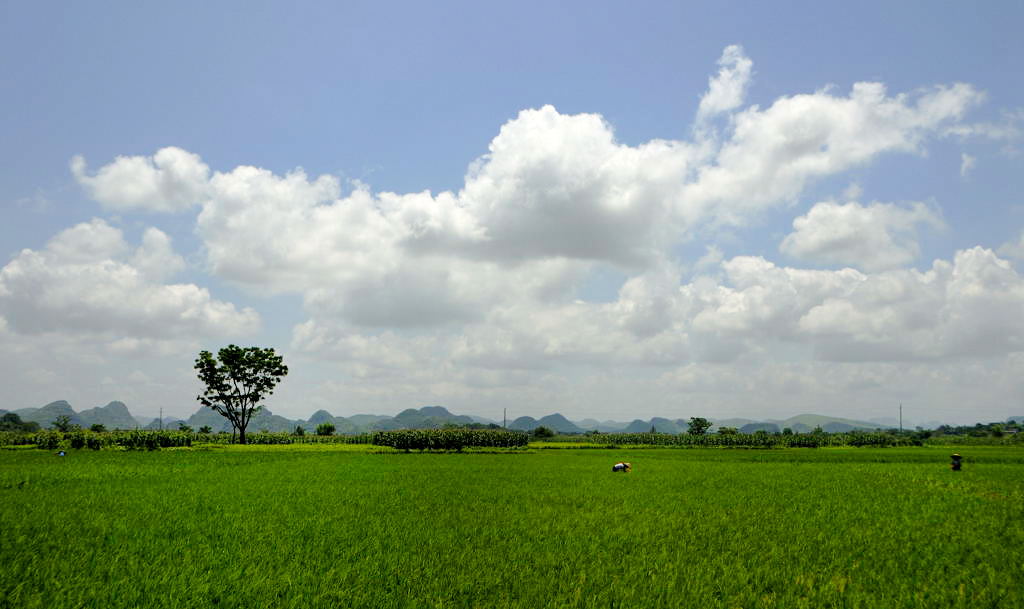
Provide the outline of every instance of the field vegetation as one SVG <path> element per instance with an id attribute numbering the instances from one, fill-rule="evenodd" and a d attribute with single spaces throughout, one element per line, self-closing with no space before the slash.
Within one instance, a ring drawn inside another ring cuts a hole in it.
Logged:
<path id="1" fill-rule="evenodd" d="M 886 607 L 1021 607 L 1024 599 L 1019 580 L 1024 553 L 1024 453 L 1017 447 L 975 447 L 965 451 L 964 471 L 949 472 L 947 448 L 834 448 L 771 450 L 651 449 L 406 453 L 367 445 L 324 444 L 247 446 L 208 444 L 154 451 L 72 450 L 63 458 L 42 450 L 0 450 L 0 607 Z M 620 459 L 633 462 L 632 474 L 612 474 L 609 466 Z"/>

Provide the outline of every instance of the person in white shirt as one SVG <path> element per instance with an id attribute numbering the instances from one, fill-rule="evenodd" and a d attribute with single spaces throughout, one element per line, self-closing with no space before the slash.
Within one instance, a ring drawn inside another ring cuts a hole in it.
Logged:
<path id="1" fill-rule="evenodd" d="M 619 462 L 614 465 L 612 469 L 613 472 L 622 472 L 627 473 L 631 471 L 631 464 L 627 462 Z"/>

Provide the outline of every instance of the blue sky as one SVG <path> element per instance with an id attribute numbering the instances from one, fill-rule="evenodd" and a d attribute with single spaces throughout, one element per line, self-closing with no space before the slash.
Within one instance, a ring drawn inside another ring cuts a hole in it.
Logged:
<path id="1" fill-rule="evenodd" d="M 816 3 L 517 3 L 499 8 L 478 3 L 209 3 L 71 5 L 39 2 L 0 6 L 0 60 L 3 72 L 0 255 L 0 338 L 8 344 L 12 408 L 66 399 L 80 409 L 122 398 L 134 410 L 185 415 L 195 409 L 190 363 L 197 350 L 231 342 L 276 346 L 294 369 L 270 409 L 301 417 L 321 407 L 341 415 L 439 403 L 486 416 L 510 406 L 519 414 L 629 419 L 638 416 L 782 417 L 805 411 L 868 417 L 885 416 L 902 399 L 918 421 L 995 419 L 1020 413 L 1022 353 L 1020 256 L 1024 255 L 1020 136 L 1024 116 L 1020 3 L 865 3 L 829 7 Z M 195 195 L 162 202 L 131 188 L 141 177 L 126 170 L 96 181 L 121 156 L 158 169 L 154 155 L 170 146 L 195 173 L 168 188 Z M 764 150 L 779 127 L 822 138 L 823 157 L 802 159 L 786 145 Z M 701 102 L 712 99 L 709 81 L 730 68 L 739 98 L 718 100 L 698 135 Z M 652 163 L 631 159 L 661 139 L 678 143 Z M 498 142 L 472 189 L 466 171 Z M 318 192 L 284 178 L 301 166 L 306 186 L 328 175 Z M 853 105 L 855 82 L 885 85 Z M 274 177 L 256 184 L 235 170 L 260 167 Z M 762 261 L 788 276 L 785 285 L 769 285 Z M 760 178 L 742 173 L 766 158 L 776 165 Z M 734 168 L 701 183 L 702 170 L 729 165 Z M 361 216 L 351 193 L 369 193 Z M 951 268 L 928 279 L 937 259 Z M 266 249 L 238 255 L 262 238 Z M 429 202 L 403 196 L 430 190 Z M 962 286 L 963 275 L 989 278 Z"/>

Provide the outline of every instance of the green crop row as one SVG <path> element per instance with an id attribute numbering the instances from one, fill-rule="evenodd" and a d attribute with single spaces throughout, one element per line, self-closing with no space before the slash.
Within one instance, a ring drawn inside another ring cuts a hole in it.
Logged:
<path id="1" fill-rule="evenodd" d="M 608 445 L 664 446 L 694 448 L 734 447 L 739 448 L 768 448 L 865 447 L 887 447 L 920 445 L 921 441 L 911 437 L 878 432 L 856 432 L 825 434 L 774 434 L 764 433 L 742 434 L 717 434 L 703 435 L 652 433 L 607 433 L 578 436 L 556 436 L 547 440 L 557 442 L 577 442 Z"/>
<path id="2" fill-rule="evenodd" d="M 138 449 L 154 450 L 161 448 L 190 446 L 194 443 L 215 444 L 229 444 L 238 440 L 230 434 L 224 433 L 209 434 L 181 431 L 133 430 L 129 431 L 95 432 L 83 430 L 64 432 L 47 430 L 36 432 L 0 432 L 0 446 L 25 446 L 34 445 L 40 449 L 51 450 L 72 448 L 76 449 L 87 448 L 97 450 L 107 448 Z M 370 444 L 371 434 L 332 436 L 296 436 L 285 433 L 261 432 L 247 435 L 247 443 L 264 445 L 285 444 Z"/>
<path id="3" fill-rule="evenodd" d="M 427 430 L 412 430 L 380 431 L 372 434 L 372 445 L 385 446 L 407 451 L 412 450 L 461 450 L 466 447 L 518 448 L 527 446 L 529 439 L 528 434 L 521 432 L 497 430 L 443 429 L 431 429 Z"/>
<path id="4" fill-rule="evenodd" d="M 371 434 L 341 435 L 307 435 L 299 436 L 284 432 L 258 432 L 247 434 L 246 439 L 247 444 L 270 445 L 297 444 L 370 444 Z M 230 433 L 204 434 L 198 433 L 193 435 L 197 443 L 222 444 L 230 444 L 238 441 Z"/>
<path id="5" fill-rule="evenodd" d="M 1024 449 L 1018 446 L 964 448 L 964 470 L 951 472 L 946 447 L 876 449 L 766 450 L 687 449 L 491 450 L 469 455 L 450 453 L 386 455 L 363 450 L 79 451 L 68 460 L 32 450 L 0 450 L 0 608 L 188 609 L 270 607 L 283 609 L 558 608 L 731 609 L 829 608 L 868 609 L 1024 609 L 1024 526 Z M 610 473 L 617 461 L 632 462 L 630 475 Z"/>
<path id="6" fill-rule="evenodd" d="M 87 448 L 97 450 L 103 448 L 118 447 L 126 449 L 142 449 L 153 450 L 161 448 L 191 446 L 194 434 L 177 431 L 122 431 L 103 433 L 79 430 L 70 432 L 46 431 L 23 434 L 11 433 L 7 435 L 0 435 L 0 445 L 24 445 L 33 444 L 42 449 L 53 450 L 60 448 L 72 448 L 76 449 Z"/>

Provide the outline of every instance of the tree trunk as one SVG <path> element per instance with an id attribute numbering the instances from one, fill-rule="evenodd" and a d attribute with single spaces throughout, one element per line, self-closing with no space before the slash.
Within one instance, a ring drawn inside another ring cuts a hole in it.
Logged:
<path id="1" fill-rule="evenodd" d="M 245 426 L 239 427 L 239 443 L 243 445 L 247 443 L 246 442 L 245 427 L 243 427 Z"/>

